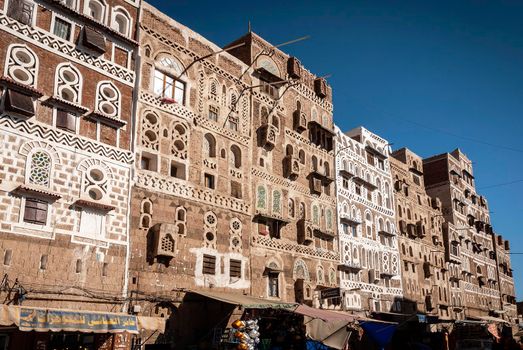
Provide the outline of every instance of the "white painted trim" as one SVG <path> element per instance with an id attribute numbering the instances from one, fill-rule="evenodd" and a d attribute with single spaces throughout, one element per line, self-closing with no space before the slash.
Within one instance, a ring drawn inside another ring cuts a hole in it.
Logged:
<path id="1" fill-rule="evenodd" d="M 50 47 L 40 42 L 22 34 L 6 26 L 0 24 L 0 29 L 1 29 L 25 41 L 33 44 L 45 50 L 53 53 L 59 56 L 64 58 L 68 61 L 77 63 L 87 68 L 97 72 L 114 80 L 118 81 L 123 84 L 129 86 L 134 87 L 134 82 L 129 82 L 121 78 L 116 75 L 112 75 L 109 73 L 93 65 L 87 63 L 72 56 L 65 54 L 59 50 Z M 134 73 L 128 69 L 124 67 L 121 68 L 127 70 L 134 76 Z"/>
<path id="2" fill-rule="evenodd" d="M 75 31 L 77 26 L 75 22 L 71 21 L 70 19 L 59 14 L 53 11 L 52 14 L 50 30 L 50 34 L 58 38 L 69 42 L 73 42 L 75 37 Z M 70 36 L 69 38 L 65 39 L 60 37 L 55 34 L 54 35 L 55 22 L 57 17 L 64 21 L 69 23 L 71 25 Z"/>

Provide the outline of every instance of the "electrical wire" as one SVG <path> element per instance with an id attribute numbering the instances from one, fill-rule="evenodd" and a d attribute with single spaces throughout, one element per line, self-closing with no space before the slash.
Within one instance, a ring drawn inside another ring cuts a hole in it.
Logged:
<path id="1" fill-rule="evenodd" d="M 501 183 L 493 185 L 486 186 L 480 187 L 477 189 L 481 190 L 500 187 L 503 186 L 505 186 L 517 183 L 523 182 L 523 179 L 519 179 L 519 180 L 510 181 L 510 182 Z"/>

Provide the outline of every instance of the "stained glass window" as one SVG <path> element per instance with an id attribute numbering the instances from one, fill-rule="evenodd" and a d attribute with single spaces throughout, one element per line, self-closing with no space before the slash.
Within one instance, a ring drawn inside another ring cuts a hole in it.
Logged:
<path id="1" fill-rule="evenodd" d="M 266 192 L 265 187 L 261 186 L 259 186 L 257 192 L 257 207 L 265 209 L 266 207 Z"/>
<path id="2" fill-rule="evenodd" d="M 50 181 L 51 159 L 47 152 L 42 151 L 38 151 L 33 153 L 31 157 L 31 161 L 29 178 L 29 182 L 33 184 L 49 187 Z"/>
<path id="3" fill-rule="evenodd" d="M 273 193 L 273 212 L 277 213 L 281 213 L 281 194 L 279 191 L 275 190 Z"/>

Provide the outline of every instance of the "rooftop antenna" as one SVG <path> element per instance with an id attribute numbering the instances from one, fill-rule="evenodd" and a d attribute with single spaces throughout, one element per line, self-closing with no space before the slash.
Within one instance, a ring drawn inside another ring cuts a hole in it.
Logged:
<path id="1" fill-rule="evenodd" d="M 249 19 L 248 24 L 248 33 L 251 33 L 252 31 L 251 22 Z"/>

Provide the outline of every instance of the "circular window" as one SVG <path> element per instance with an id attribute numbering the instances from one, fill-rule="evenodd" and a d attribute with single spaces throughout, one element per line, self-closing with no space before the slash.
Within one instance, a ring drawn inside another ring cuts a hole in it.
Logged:
<path id="1" fill-rule="evenodd" d="M 100 169 L 96 168 L 92 169 L 88 172 L 90 179 L 94 182 L 99 183 L 103 181 L 105 177 L 104 173 Z"/>
<path id="2" fill-rule="evenodd" d="M 239 238 L 235 237 L 232 240 L 232 244 L 234 247 L 238 247 L 240 245 L 240 241 Z"/>
<path id="3" fill-rule="evenodd" d="M 64 81 L 70 84 L 74 84 L 78 83 L 79 78 L 75 72 L 69 69 L 65 69 L 61 71 L 61 76 Z"/>
<path id="4" fill-rule="evenodd" d="M 186 133 L 186 129 L 181 125 L 177 125 L 176 124 L 175 129 L 179 135 L 184 135 Z"/>
<path id="5" fill-rule="evenodd" d="M 156 133 L 151 130 L 147 130 L 145 133 L 145 137 L 151 142 L 155 142 L 157 139 Z"/>
<path id="6" fill-rule="evenodd" d="M 68 88 L 62 88 L 60 94 L 61 92 L 61 97 L 65 100 L 72 102 L 76 101 L 76 93 L 72 90 Z"/>
<path id="7" fill-rule="evenodd" d="M 231 225 L 232 229 L 237 231 L 241 229 L 241 222 L 238 220 L 233 220 Z"/>
<path id="8" fill-rule="evenodd" d="M 33 78 L 29 73 L 28 71 L 20 67 L 11 67 L 9 70 L 11 76 L 16 80 L 21 83 L 26 84 L 31 84 L 33 80 Z"/>
<path id="9" fill-rule="evenodd" d="M 15 62 L 20 65 L 27 67 L 35 65 L 35 58 L 23 48 L 18 48 L 13 50 L 13 57 Z"/>
<path id="10" fill-rule="evenodd" d="M 107 115 L 111 116 L 115 116 L 117 112 L 116 108 L 115 107 L 111 102 L 105 101 L 100 103 L 100 111 Z"/>
<path id="11" fill-rule="evenodd" d="M 113 87 L 107 86 L 105 86 L 101 88 L 101 92 L 102 94 L 106 99 L 113 100 L 117 98 L 117 94 Z"/>
<path id="12" fill-rule="evenodd" d="M 90 198 L 94 200 L 98 200 L 102 199 L 103 195 L 99 188 L 92 188 L 88 190 L 88 194 Z"/>
<path id="13" fill-rule="evenodd" d="M 152 114 L 147 114 L 145 118 L 149 123 L 153 125 L 157 124 L 157 120 L 158 121 L 156 116 Z"/>
<path id="14" fill-rule="evenodd" d="M 185 145 L 182 141 L 178 140 L 174 142 L 174 147 L 179 151 L 181 151 L 185 149 Z"/>
<path id="15" fill-rule="evenodd" d="M 211 241 L 213 241 L 215 237 L 213 233 L 209 232 L 208 231 L 205 235 L 206 240 Z"/>
<path id="16" fill-rule="evenodd" d="M 216 216 L 212 213 L 208 213 L 205 218 L 205 222 L 209 225 L 212 226 L 216 225 Z"/>

